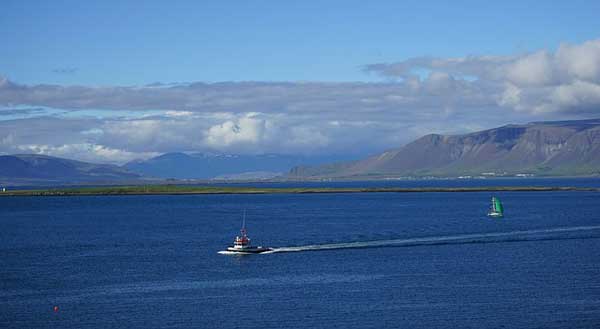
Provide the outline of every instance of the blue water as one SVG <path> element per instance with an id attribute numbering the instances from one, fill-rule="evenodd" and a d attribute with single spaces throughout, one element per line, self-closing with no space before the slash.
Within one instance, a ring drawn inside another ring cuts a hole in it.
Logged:
<path id="1" fill-rule="evenodd" d="M 504 202 L 507 216 L 499 221 L 485 217 L 491 193 L 391 193 L 335 194 L 51 197 L 1 197 L 0 207 L 0 328 L 471 328 L 600 328 L 600 192 L 504 192 L 495 194 Z M 254 243 L 278 247 L 275 253 L 245 256 L 218 255 L 237 233 L 244 208 L 250 235 Z"/>

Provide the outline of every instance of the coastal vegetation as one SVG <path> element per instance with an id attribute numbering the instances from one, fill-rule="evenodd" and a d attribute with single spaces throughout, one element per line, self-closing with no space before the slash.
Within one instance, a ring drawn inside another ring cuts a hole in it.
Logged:
<path id="1" fill-rule="evenodd" d="M 0 196 L 70 196 L 103 195 L 159 195 L 214 194 L 277 194 L 288 193 L 292 194 L 301 193 L 401 193 L 418 192 L 422 193 L 431 192 L 525 192 L 530 191 L 534 192 L 553 191 L 600 191 L 600 188 L 584 187 L 544 186 L 497 186 L 475 187 L 420 187 L 402 188 L 394 187 L 388 188 L 374 187 L 358 187 L 354 188 L 336 187 L 309 187 L 305 188 L 287 187 L 276 188 L 244 187 L 200 186 L 170 185 L 151 185 L 141 186 L 80 187 L 40 189 L 30 190 L 8 190 L 0 192 Z"/>

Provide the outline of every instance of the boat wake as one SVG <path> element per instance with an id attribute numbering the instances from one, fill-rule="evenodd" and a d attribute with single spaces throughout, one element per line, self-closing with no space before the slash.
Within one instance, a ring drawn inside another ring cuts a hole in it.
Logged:
<path id="1" fill-rule="evenodd" d="M 227 255 L 231 255 L 240 254 L 237 252 L 229 251 L 225 250 L 221 251 L 218 251 L 218 254 Z"/>
<path id="2" fill-rule="evenodd" d="M 488 243 L 546 240 L 560 240 L 580 238 L 600 238 L 600 225 L 596 226 L 584 226 L 543 229 L 490 233 L 469 234 L 457 235 L 424 237 L 416 238 L 361 241 L 345 243 L 323 244 L 308 245 L 302 246 L 277 247 L 272 250 L 261 253 L 262 254 L 268 254 L 290 252 L 316 251 L 346 249 L 370 248 L 385 247 L 402 247 L 455 244 Z"/>

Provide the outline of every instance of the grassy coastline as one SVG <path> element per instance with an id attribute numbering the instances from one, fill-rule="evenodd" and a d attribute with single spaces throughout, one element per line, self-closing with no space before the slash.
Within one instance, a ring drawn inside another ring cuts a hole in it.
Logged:
<path id="1" fill-rule="evenodd" d="M 106 195 L 181 195 L 204 194 L 277 194 L 286 193 L 290 194 L 311 193 L 379 193 L 435 192 L 526 192 L 557 191 L 590 191 L 599 192 L 600 188 L 590 187 L 527 186 L 470 187 L 428 187 L 406 188 L 312 188 L 269 188 L 247 187 L 212 187 L 168 185 L 152 185 L 149 186 L 92 187 L 27 190 L 12 190 L 0 192 L 0 196 L 83 196 Z"/>

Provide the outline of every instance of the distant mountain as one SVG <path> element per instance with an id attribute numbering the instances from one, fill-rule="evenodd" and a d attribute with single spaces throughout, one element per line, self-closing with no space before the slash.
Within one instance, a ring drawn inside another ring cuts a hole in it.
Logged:
<path id="1" fill-rule="evenodd" d="M 400 176 L 453 176 L 476 175 L 509 175 L 524 174 L 547 175 L 600 175 L 600 119 L 591 120 L 548 122 L 536 122 L 524 125 L 509 125 L 493 129 L 462 135 L 445 135 L 431 134 L 420 138 L 404 146 L 359 161 L 336 163 L 318 166 L 293 168 L 288 175 L 293 178 L 369 178 Z"/>
<path id="2" fill-rule="evenodd" d="M 142 177 L 138 174 L 132 173 L 118 166 L 112 165 L 95 164 L 60 158 L 42 155 L 22 154 L 24 155 L 8 155 L 0 156 L 0 184 L 7 185 L 21 185 L 25 184 L 38 185 L 66 184 L 89 183 L 105 183 L 129 181 L 135 181 Z"/>
<path id="3" fill-rule="evenodd" d="M 245 180 L 256 181 L 272 179 L 284 175 L 280 172 L 275 172 L 259 171 L 257 172 L 247 172 L 235 174 L 225 175 L 220 175 L 213 178 L 215 180 L 227 180 L 238 181 Z"/>
<path id="4" fill-rule="evenodd" d="M 272 154 L 252 155 L 242 155 L 199 153 L 188 154 L 184 153 L 167 153 L 160 156 L 145 160 L 138 160 L 128 163 L 123 167 L 128 170 L 145 176 L 161 178 L 190 179 L 205 179 L 220 178 L 231 179 L 239 177 L 241 179 L 252 179 L 259 176 L 263 179 L 268 176 L 269 178 L 288 172 L 291 167 L 302 165 L 315 165 L 330 162 L 337 158 L 333 156 L 299 156 Z"/>

